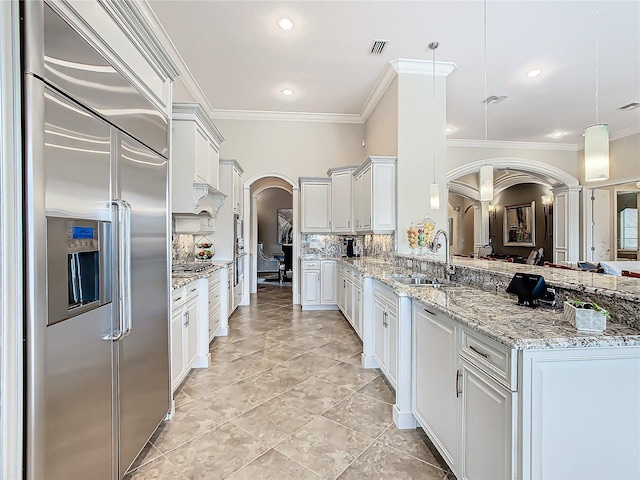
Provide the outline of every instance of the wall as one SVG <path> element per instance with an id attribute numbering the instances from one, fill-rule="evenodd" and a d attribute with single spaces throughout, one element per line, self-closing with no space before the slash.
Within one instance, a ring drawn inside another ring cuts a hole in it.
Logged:
<path id="1" fill-rule="evenodd" d="M 494 246 L 496 254 L 528 256 L 533 247 L 520 247 L 504 246 L 503 231 L 504 206 L 526 204 L 535 201 L 535 248 L 545 247 L 544 260 L 552 262 L 553 256 L 552 250 L 553 246 L 550 235 L 552 231 L 552 219 L 549 215 L 548 224 L 549 237 L 545 238 L 545 219 L 541 196 L 551 194 L 550 190 L 545 186 L 537 184 L 521 184 L 506 189 L 495 196 L 492 203 L 496 206 L 496 218 L 494 219 L 490 215 L 490 222 L 491 242 Z"/>
<path id="2" fill-rule="evenodd" d="M 475 203 L 467 198 L 450 192 L 448 196 L 449 217 L 453 219 L 453 230 L 451 252 L 463 255 L 468 255 L 474 251 L 474 209 L 470 207 Z"/>
<path id="3" fill-rule="evenodd" d="M 281 245 L 277 241 L 277 210 L 281 208 L 292 208 L 292 194 L 279 188 L 268 188 L 259 194 L 257 201 L 258 243 L 262 242 L 265 254 L 268 256 L 278 253 L 282 253 Z"/>
<path id="4" fill-rule="evenodd" d="M 365 124 L 365 150 L 367 156 L 397 156 L 398 152 L 398 78 L 396 77 L 390 85 L 379 102 L 370 115 Z"/>
<path id="5" fill-rule="evenodd" d="M 259 174 L 274 172 L 282 174 L 295 181 L 301 176 L 326 176 L 327 169 L 337 166 L 360 164 L 366 157 L 361 143 L 364 136 L 364 125 L 320 122 L 249 120 L 228 120 L 216 119 L 214 122 L 226 139 L 221 145 L 220 158 L 236 158 L 244 169 L 243 181 Z"/>

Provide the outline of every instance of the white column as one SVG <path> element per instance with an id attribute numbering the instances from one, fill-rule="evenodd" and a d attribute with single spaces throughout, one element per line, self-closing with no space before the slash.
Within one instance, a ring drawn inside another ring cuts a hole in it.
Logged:
<path id="1" fill-rule="evenodd" d="M 562 187 L 551 190 L 554 196 L 553 211 L 553 225 L 554 263 L 569 262 L 575 262 L 582 259 L 580 249 L 580 192 L 583 186 L 572 186 L 570 187 Z"/>
<path id="2" fill-rule="evenodd" d="M 446 77 L 455 69 L 455 63 L 435 62 L 435 93 L 434 89 L 434 67 L 431 61 L 399 59 L 391 63 L 398 75 L 398 144 L 397 183 L 400 187 L 397 194 L 397 209 L 398 253 L 409 253 L 410 251 L 405 233 L 411 222 L 421 220 L 428 214 L 436 223 L 436 229 L 448 229 L 448 207 L 446 177 L 447 172 L 445 131 L 446 123 Z M 431 212 L 429 204 L 429 192 L 430 184 L 435 181 L 439 185 L 440 197 L 440 209 Z M 444 258 L 444 248 L 438 255 Z"/>

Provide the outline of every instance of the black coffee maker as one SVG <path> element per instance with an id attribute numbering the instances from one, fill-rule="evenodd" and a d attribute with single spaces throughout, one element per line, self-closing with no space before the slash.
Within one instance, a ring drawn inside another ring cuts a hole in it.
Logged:
<path id="1" fill-rule="evenodd" d="M 355 257 L 354 248 L 355 239 L 353 238 L 346 238 L 345 241 L 347 246 L 346 249 L 346 253 L 347 257 Z"/>

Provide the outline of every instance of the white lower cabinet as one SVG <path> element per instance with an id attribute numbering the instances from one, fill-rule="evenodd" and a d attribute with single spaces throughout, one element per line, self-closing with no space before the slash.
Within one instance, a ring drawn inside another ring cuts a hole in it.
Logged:
<path id="1" fill-rule="evenodd" d="M 208 343 L 210 343 L 218 332 L 221 326 L 220 305 L 220 279 L 218 274 L 217 274 L 209 279 L 208 292 Z"/>
<path id="2" fill-rule="evenodd" d="M 413 349 L 414 363 L 413 381 L 414 385 L 414 414 L 450 466 L 456 462 L 459 425 L 459 379 L 458 360 L 460 345 L 458 323 L 442 315 L 436 314 L 419 302 L 414 302 L 413 309 L 414 343 Z"/>
<path id="3" fill-rule="evenodd" d="M 397 299 L 392 290 L 378 282 L 375 282 L 373 292 L 374 349 L 373 352 L 374 357 L 377 362 L 380 369 L 394 388 L 396 387 L 398 368 L 397 348 L 398 336 L 397 305 Z"/>
<path id="4" fill-rule="evenodd" d="M 337 269 L 335 260 L 325 259 L 320 259 L 316 260 L 305 260 L 301 261 L 302 295 L 301 305 L 303 310 L 334 310 L 338 308 L 338 297 L 336 285 L 337 279 Z"/>
<path id="5" fill-rule="evenodd" d="M 458 472 L 461 479 L 511 479 L 516 457 L 514 433 L 514 415 L 517 410 L 515 403 L 517 395 L 463 357 L 460 370 L 461 410 L 461 429 L 460 433 L 461 447 Z"/>
<path id="6" fill-rule="evenodd" d="M 362 305 L 363 299 L 362 295 L 363 287 L 362 275 L 350 266 L 339 265 L 337 271 L 337 298 L 338 306 L 348 321 L 361 339 L 362 337 Z"/>
<path id="7" fill-rule="evenodd" d="M 190 370 L 198 354 L 198 302 L 197 281 L 173 292 L 172 297 L 171 336 L 172 379 L 171 384 L 174 391 L 180 384 Z"/>

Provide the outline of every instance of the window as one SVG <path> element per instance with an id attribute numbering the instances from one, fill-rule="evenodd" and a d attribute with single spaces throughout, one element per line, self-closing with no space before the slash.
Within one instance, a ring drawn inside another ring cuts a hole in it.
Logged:
<path id="1" fill-rule="evenodd" d="M 619 224 L 620 226 L 620 249 L 625 250 L 638 250 L 638 209 L 634 208 L 626 208 L 620 212 Z"/>

